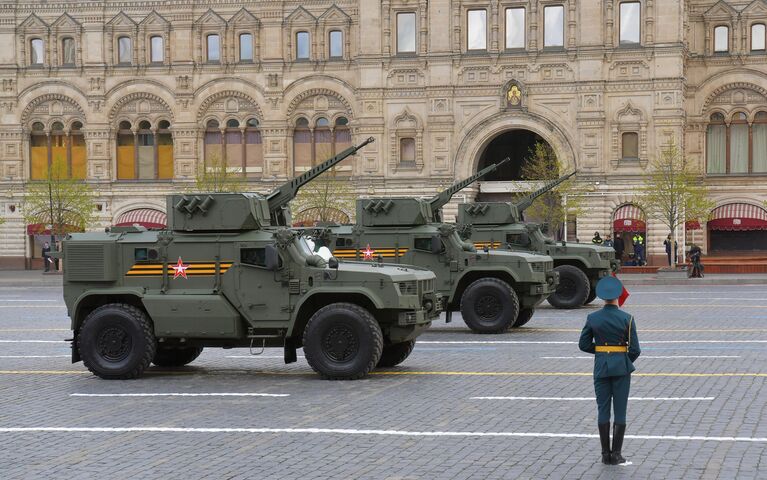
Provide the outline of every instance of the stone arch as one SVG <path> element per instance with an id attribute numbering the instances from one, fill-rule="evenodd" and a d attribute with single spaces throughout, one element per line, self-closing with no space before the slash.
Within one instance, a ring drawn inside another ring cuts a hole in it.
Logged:
<path id="1" fill-rule="evenodd" d="M 66 95 L 55 93 L 50 93 L 38 96 L 28 102 L 21 115 L 21 121 L 22 125 L 26 125 L 35 114 L 40 114 L 39 109 L 48 105 L 49 111 L 44 115 L 46 118 L 51 116 L 76 115 L 81 116 L 85 124 L 85 111 L 79 103 L 70 97 Z M 62 110 L 53 112 L 51 109 L 55 108 L 56 103 L 60 104 Z M 70 106 L 69 110 L 65 107 Z"/>
<path id="2" fill-rule="evenodd" d="M 514 129 L 524 129 L 529 130 L 537 134 L 549 143 L 567 171 L 571 171 L 577 169 L 578 162 L 577 153 L 573 147 L 575 143 L 562 128 L 544 117 L 530 112 L 514 111 L 489 116 L 469 128 L 459 146 L 453 161 L 454 174 L 457 178 L 466 177 L 476 173 L 482 153 L 489 143 L 500 134 L 506 131 Z"/>
<path id="3" fill-rule="evenodd" d="M 249 114 L 255 114 L 259 121 L 264 121 L 264 116 L 257 100 L 251 96 L 239 91 L 231 90 L 225 90 L 213 94 L 207 97 L 199 106 L 196 116 L 198 123 L 202 120 L 211 116 L 212 114 L 209 110 L 219 101 L 224 100 L 223 111 L 224 117 L 229 118 L 234 114 L 248 110 L 253 110 Z M 243 109 L 241 104 L 238 103 L 236 109 L 229 108 L 226 103 L 231 99 L 238 99 L 246 101 L 249 105 L 245 105 L 250 108 Z M 222 118 L 218 120 L 223 120 L 223 116 Z"/>
<path id="4" fill-rule="evenodd" d="M 142 115 L 168 113 L 171 117 L 171 124 L 175 118 L 175 113 L 168 103 L 161 97 L 152 93 L 146 92 L 136 92 L 124 96 L 120 98 L 114 103 L 110 109 L 108 118 L 112 123 L 117 115 L 121 113 L 125 107 L 136 102 L 136 114 Z M 145 110 L 142 101 L 148 102 L 149 110 Z M 159 105 L 152 105 L 153 102 Z"/>
<path id="5" fill-rule="evenodd" d="M 354 116 L 351 104 L 347 99 L 333 90 L 324 88 L 318 88 L 305 91 L 295 96 L 288 106 L 288 117 L 292 117 L 292 116 L 303 101 L 309 98 L 317 96 L 334 97 L 342 104 L 346 112 L 350 116 Z"/>
<path id="6" fill-rule="evenodd" d="M 700 111 L 704 114 L 708 111 L 712 104 L 719 96 L 732 90 L 749 90 L 760 95 L 765 99 L 767 99 L 767 88 L 755 84 L 750 82 L 742 81 L 735 82 L 729 82 L 711 90 L 706 96 Z M 738 103 L 749 103 L 748 99 L 744 98 L 743 102 Z"/>
<path id="7" fill-rule="evenodd" d="M 355 98 L 355 89 L 342 80 L 332 77 L 324 75 L 315 75 L 300 79 L 288 85 L 284 92 L 284 103 L 286 106 L 286 116 L 291 119 L 299 104 L 307 98 L 318 95 L 323 95 L 335 97 L 343 106 L 351 120 L 355 115 L 355 110 L 353 104 L 347 99 Z"/>

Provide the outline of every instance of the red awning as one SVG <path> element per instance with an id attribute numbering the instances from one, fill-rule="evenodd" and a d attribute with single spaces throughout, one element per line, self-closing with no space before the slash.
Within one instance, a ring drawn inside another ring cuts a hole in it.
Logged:
<path id="1" fill-rule="evenodd" d="M 613 231 L 617 233 L 620 232 L 642 232 L 646 230 L 645 218 L 644 213 L 638 206 L 632 205 L 625 205 L 616 210 L 613 219 Z"/>
<path id="2" fill-rule="evenodd" d="M 685 230 L 697 230 L 701 229 L 701 225 L 699 221 L 697 220 L 689 220 L 685 222 Z"/>
<path id="3" fill-rule="evenodd" d="M 767 230 L 767 211 L 760 207 L 753 205 L 741 203 L 733 203 L 720 206 L 713 210 L 707 224 L 710 230 L 744 231 L 753 230 Z"/>
<path id="4" fill-rule="evenodd" d="M 27 224 L 27 235 L 40 235 L 51 236 L 51 230 L 41 223 L 35 224 Z M 58 230 L 62 230 L 58 234 L 64 234 L 81 232 L 85 231 L 83 229 L 77 226 L 71 225 L 62 225 L 64 226 Z"/>
<path id="5" fill-rule="evenodd" d="M 135 224 L 141 225 L 148 229 L 162 229 L 166 228 L 167 220 L 166 214 L 160 211 L 152 209 L 135 209 L 122 214 L 118 217 L 114 223 L 114 226 L 131 226 Z"/>

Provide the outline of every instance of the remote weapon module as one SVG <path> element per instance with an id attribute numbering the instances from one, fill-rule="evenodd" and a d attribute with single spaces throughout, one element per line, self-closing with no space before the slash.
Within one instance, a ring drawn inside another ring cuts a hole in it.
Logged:
<path id="1" fill-rule="evenodd" d="M 303 347 L 307 361 L 316 372 L 328 379 L 355 379 L 364 376 L 377 366 L 395 366 L 411 353 L 416 338 L 439 314 L 439 299 L 435 292 L 435 274 L 424 269 L 371 263 L 326 261 L 312 252 L 305 239 L 283 226 L 290 215 L 287 205 L 303 185 L 371 142 L 373 138 L 354 146 L 288 182 L 265 197 L 254 193 L 208 193 L 170 195 L 167 200 L 168 226 L 164 231 L 148 231 L 140 226 L 112 228 L 109 232 L 72 234 L 63 241 L 64 278 L 63 291 L 74 334 L 72 341 L 72 362 L 82 361 L 91 372 L 105 379 L 137 378 L 152 363 L 159 366 L 182 366 L 195 360 L 205 347 L 245 347 L 262 351 L 266 347 L 283 347 L 285 363 L 296 362 L 296 348 Z"/>

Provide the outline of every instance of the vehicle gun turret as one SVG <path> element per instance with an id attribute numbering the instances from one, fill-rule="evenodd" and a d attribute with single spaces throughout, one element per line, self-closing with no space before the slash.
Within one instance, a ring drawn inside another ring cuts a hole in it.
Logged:
<path id="1" fill-rule="evenodd" d="M 265 196 L 257 193 L 207 193 L 170 195 L 167 200 L 168 226 L 169 230 L 191 232 L 232 232 L 261 229 L 270 226 L 289 226 L 290 222 L 289 202 L 295 198 L 300 188 L 306 184 L 373 141 L 372 136 L 360 144 L 346 149 L 333 157 L 288 181 Z"/>
<path id="2" fill-rule="evenodd" d="M 489 173 L 496 171 L 501 166 L 510 161 L 510 157 L 507 157 L 499 162 L 491 165 L 481 170 L 475 174 L 457 182 L 428 200 L 432 213 L 434 221 L 441 222 L 441 208 L 446 205 L 456 193 L 484 176 Z"/>

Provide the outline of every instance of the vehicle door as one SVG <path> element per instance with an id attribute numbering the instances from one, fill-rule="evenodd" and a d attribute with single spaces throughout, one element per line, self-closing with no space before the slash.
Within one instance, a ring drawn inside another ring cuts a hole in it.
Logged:
<path id="1" fill-rule="evenodd" d="M 278 327 L 290 319 L 289 269 L 284 252 L 279 252 L 278 264 L 275 270 L 269 269 L 267 265 L 267 244 L 242 243 L 238 245 L 238 268 L 234 280 L 234 289 L 241 313 L 250 323 L 266 327 Z"/>

